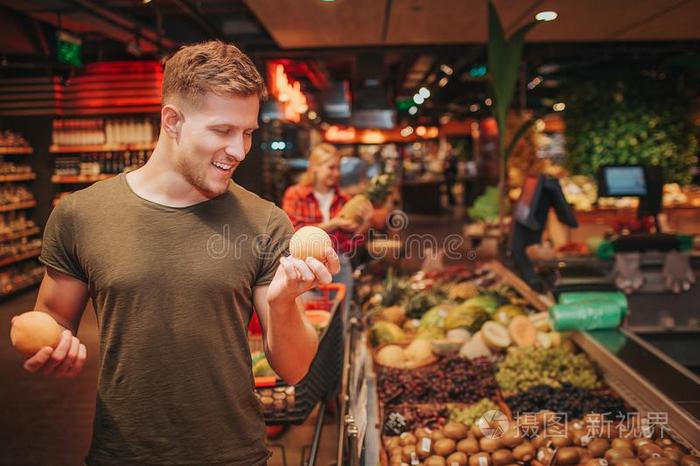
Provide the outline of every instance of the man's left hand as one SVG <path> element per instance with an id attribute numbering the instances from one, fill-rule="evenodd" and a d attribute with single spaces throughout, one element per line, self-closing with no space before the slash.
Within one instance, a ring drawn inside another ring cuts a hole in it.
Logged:
<path id="1" fill-rule="evenodd" d="M 273 279 L 269 286 L 267 294 L 267 300 L 269 304 L 278 303 L 288 304 L 292 302 L 300 295 L 318 286 L 327 284 L 332 281 L 332 275 L 338 273 L 340 269 L 339 258 L 332 248 L 328 247 L 324 263 L 312 257 L 303 260 L 290 256 L 281 258 L 279 266 Z"/>

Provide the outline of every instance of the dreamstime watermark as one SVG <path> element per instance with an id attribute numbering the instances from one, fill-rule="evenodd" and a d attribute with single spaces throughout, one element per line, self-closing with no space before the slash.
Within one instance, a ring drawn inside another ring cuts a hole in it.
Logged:
<path id="1" fill-rule="evenodd" d="M 400 210 L 389 211 L 386 221 L 386 231 L 379 231 L 371 228 L 363 234 L 330 235 L 335 249 L 350 249 L 345 254 L 352 259 L 362 251 L 357 245 L 366 243 L 369 256 L 376 260 L 388 259 L 393 260 L 405 259 L 432 260 L 441 261 L 445 259 L 456 261 L 464 260 L 475 261 L 478 257 L 475 249 L 465 247 L 465 239 L 461 234 L 453 233 L 441 238 L 432 233 L 407 233 L 409 226 L 408 214 Z M 267 234 L 250 235 L 245 233 L 233 235 L 231 225 L 224 224 L 221 231 L 212 234 L 206 241 L 205 249 L 209 258 L 218 260 L 225 259 L 239 260 L 250 255 L 257 260 L 274 259 L 282 253 L 281 248 L 287 243 L 291 236 L 281 236 L 276 239 L 271 235 Z"/>

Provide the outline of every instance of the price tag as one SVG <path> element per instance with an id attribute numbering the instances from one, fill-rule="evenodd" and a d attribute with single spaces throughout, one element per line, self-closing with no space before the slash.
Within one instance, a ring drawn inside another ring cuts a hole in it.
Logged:
<path id="1" fill-rule="evenodd" d="M 423 451 L 429 453 L 431 448 L 431 439 L 427 437 L 423 437 L 421 443 L 421 451 Z"/>

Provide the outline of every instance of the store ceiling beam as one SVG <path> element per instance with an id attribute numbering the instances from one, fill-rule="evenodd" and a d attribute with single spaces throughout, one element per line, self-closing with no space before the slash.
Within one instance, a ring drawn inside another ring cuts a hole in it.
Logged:
<path id="1" fill-rule="evenodd" d="M 80 8 L 92 15 L 111 24 L 121 30 L 132 34 L 136 37 L 151 44 L 157 49 L 163 49 L 168 50 L 172 49 L 176 46 L 175 42 L 167 38 L 130 18 L 128 18 L 109 9 L 98 5 L 89 0 L 66 0 L 67 2 Z"/>
<path id="2" fill-rule="evenodd" d="M 201 11 L 198 7 L 194 5 L 188 0 L 172 0 L 182 12 L 186 14 L 199 29 L 213 39 L 223 39 L 224 37 L 222 31 L 209 20 Z"/>

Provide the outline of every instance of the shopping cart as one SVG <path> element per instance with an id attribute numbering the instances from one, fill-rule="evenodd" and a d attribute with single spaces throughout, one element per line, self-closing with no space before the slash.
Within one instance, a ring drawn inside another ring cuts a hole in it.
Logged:
<path id="1" fill-rule="evenodd" d="M 319 287 L 302 297 L 305 311 L 312 311 L 314 317 L 318 318 L 321 312 L 329 313 L 327 326 L 321 331 L 318 350 L 305 377 L 295 385 L 289 385 L 275 377 L 255 377 L 255 391 L 262 405 L 265 422 L 269 426 L 299 425 L 306 420 L 317 404 L 334 399 L 338 392 L 342 368 L 344 341 L 343 304 L 345 296 L 345 286 L 337 282 Z M 307 465 L 314 465 L 318 450 L 325 411 L 322 405 L 316 422 Z M 263 351 L 262 334 L 256 315 L 249 326 L 249 341 L 251 352 Z"/>

